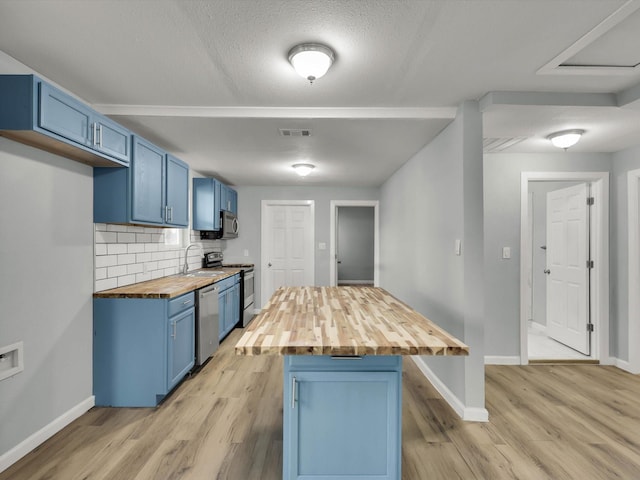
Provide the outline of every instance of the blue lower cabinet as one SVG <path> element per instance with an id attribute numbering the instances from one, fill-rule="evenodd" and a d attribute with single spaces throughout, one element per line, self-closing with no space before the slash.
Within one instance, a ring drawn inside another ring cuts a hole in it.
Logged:
<path id="1" fill-rule="evenodd" d="M 194 293 L 190 292 L 174 299 L 111 298 L 94 298 L 93 375 L 96 406 L 133 407 L 146 407 L 155 406 L 173 389 L 193 366 L 195 357 L 195 322 Z"/>
<path id="2" fill-rule="evenodd" d="M 283 476 L 285 480 L 318 478 L 336 480 L 372 479 L 401 480 L 401 357 L 393 356 L 389 357 L 335 358 L 324 356 L 285 356 L 284 391 L 284 453 Z"/>
<path id="3" fill-rule="evenodd" d="M 220 313 L 219 330 L 219 340 L 221 340 L 229 334 L 237 324 L 240 318 L 239 313 L 239 302 L 240 296 L 239 292 L 240 288 L 239 284 L 240 278 L 238 274 L 218 282 L 219 289 L 219 309 Z"/>

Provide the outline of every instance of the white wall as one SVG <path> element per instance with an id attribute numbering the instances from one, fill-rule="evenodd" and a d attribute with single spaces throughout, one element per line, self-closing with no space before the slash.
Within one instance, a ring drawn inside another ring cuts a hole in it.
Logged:
<path id="1" fill-rule="evenodd" d="M 612 317 L 616 319 L 612 326 L 611 339 L 616 344 L 611 347 L 618 358 L 625 361 L 629 360 L 629 328 L 628 295 L 632 294 L 629 290 L 628 273 L 628 195 L 627 172 L 640 168 L 640 146 L 620 152 L 613 155 L 611 182 L 612 197 L 611 202 L 611 228 L 614 233 L 611 239 L 611 255 L 610 259 L 612 266 L 610 297 Z M 632 293 L 638 295 L 639 291 Z"/>
<path id="2" fill-rule="evenodd" d="M 486 303 L 485 342 L 486 354 L 492 356 L 520 356 L 520 189 L 521 173 L 528 171 L 548 171 L 552 172 L 569 171 L 610 171 L 611 159 L 610 154 L 586 154 L 567 152 L 562 152 L 555 154 L 488 154 L 484 156 L 484 206 L 486 273 Z M 502 248 L 505 246 L 511 247 L 511 260 L 502 260 Z M 611 264 L 612 278 L 615 267 L 613 260 Z M 609 325 L 614 325 L 615 321 L 612 317 Z M 613 346 L 612 354 L 616 351 Z"/>
<path id="3" fill-rule="evenodd" d="M 338 264 L 338 284 L 342 282 L 347 283 L 354 281 L 374 282 L 375 211 L 374 207 L 359 207 L 343 206 L 337 208 L 338 212 L 337 218 L 338 260 L 342 263 Z"/>
<path id="4" fill-rule="evenodd" d="M 225 263 L 254 263 L 256 268 L 255 281 L 256 308 L 260 308 L 269 299 L 261 297 L 261 288 L 260 284 L 261 272 L 261 200 L 315 200 L 315 286 L 328 286 L 330 282 L 329 277 L 330 215 L 330 200 L 379 200 L 379 188 L 331 187 L 313 187 L 309 186 L 291 187 L 274 187 L 242 186 L 233 187 L 238 193 L 238 216 L 240 227 L 238 239 L 225 240 L 221 241 Z M 323 243 L 327 246 L 325 250 L 319 250 L 319 243 Z M 246 249 L 248 256 L 244 255 Z"/>
<path id="5" fill-rule="evenodd" d="M 383 184 L 381 191 L 381 286 L 469 345 L 472 354 L 468 357 L 422 357 L 423 361 L 465 409 L 484 411 L 484 276 L 483 271 L 484 257 L 482 225 L 482 121 L 475 102 L 465 102 L 461 107 L 455 120 L 434 140 L 419 152 Z M 462 256 L 455 256 L 455 239 L 462 239 Z"/>
<path id="6" fill-rule="evenodd" d="M 2 308 L 0 319 L 0 346 L 24 341 L 24 371 L 0 383 L 0 470 L 7 459 L 17 452 L 16 447 L 27 438 L 83 402 L 92 401 L 92 308 L 93 274 L 93 185 L 92 168 L 0 137 L 0 304 Z"/>

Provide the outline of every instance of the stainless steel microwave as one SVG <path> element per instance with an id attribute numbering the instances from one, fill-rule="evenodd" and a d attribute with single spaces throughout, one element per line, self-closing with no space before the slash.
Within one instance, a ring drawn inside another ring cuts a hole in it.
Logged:
<path id="1" fill-rule="evenodd" d="M 222 234 L 222 239 L 238 238 L 239 227 L 238 220 L 235 214 L 229 211 L 222 210 L 221 214 Z"/>

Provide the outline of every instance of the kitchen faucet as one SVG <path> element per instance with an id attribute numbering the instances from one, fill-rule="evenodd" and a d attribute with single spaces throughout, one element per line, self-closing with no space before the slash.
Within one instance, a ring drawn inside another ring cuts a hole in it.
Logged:
<path id="1" fill-rule="evenodd" d="M 185 274 L 188 273 L 188 253 L 189 249 L 193 246 L 198 246 L 200 245 L 190 243 L 186 248 L 185 251 L 185 258 L 183 268 L 183 272 L 181 273 Z"/>

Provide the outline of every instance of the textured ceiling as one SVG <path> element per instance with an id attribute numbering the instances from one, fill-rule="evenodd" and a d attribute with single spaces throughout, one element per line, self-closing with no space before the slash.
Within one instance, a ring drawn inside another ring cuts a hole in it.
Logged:
<path id="1" fill-rule="evenodd" d="M 505 151 L 553 151 L 543 137 L 562 128 L 585 128 L 588 134 L 573 150 L 613 152 L 640 143 L 639 71 L 564 73 L 541 74 L 539 70 L 565 51 L 569 60 L 634 63 L 640 41 L 640 2 L 619 0 L 412 0 L 272 0 L 176 1 L 152 0 L 0 0 L 0 52 L 0 72 L 35 71 L 187 161 L 197 172 L 215 174 L 235 185 L 379 185 L 449 123 L 461 101 L 484 98 L 488 92 L 508 92 L 612 94 L 614 99 L 625 99 L 624 105 L 599 103 L 543 100 L 516 104 L 485 102 L 485 138 L 526 137 Z M 336 62 L 326 76 L 310 85 L 294 73 L 285 56 L 293 45 L 310 41 L 325 43 L 336 51 Z M 293 175 L 289 165 L 301 160 L 318 164 L 315 172 L 303 181 Z M 311 138 L 281 138 L 278 128 L 312 128 Z"/>

